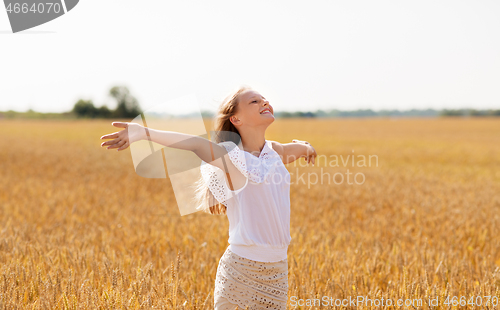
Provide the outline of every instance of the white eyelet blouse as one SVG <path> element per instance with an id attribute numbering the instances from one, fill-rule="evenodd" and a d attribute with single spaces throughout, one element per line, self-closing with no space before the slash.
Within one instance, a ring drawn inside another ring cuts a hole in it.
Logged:
<path id="1" fill-rule="evenodd" d="M 270 141 L 266 140 L 259 158 L 243 150 L 241 144 L 237 145 L 231 141 L 221 142 L 228 152 L 230 160 L 246 178 L 246 184 L 241 188 L 234 191 L 230 190 L 227 184 L 225 174 L 221 169 L 203 161 L 200 168 L 202 176 L 211 192 L 218 201 L 227 207 L 227 215 L 229 222 L 229 249 L 238 255 L 252 260 L 264 262 L 276 262 L 287 258 L 287 249 L 291 241 L 290 230 L 290 175 L 276 151 L 273 149 Z"/>

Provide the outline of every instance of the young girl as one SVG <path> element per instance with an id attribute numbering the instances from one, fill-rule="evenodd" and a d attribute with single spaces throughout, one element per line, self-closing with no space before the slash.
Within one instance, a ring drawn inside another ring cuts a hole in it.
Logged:
<path id="1" fill-rule="evenodd" d="M 101 139 L 115 139 L 101 143 L 109 149 L 115 148 L 119 151 L 126 149 L 130 144 L 138 140 L 147 139 L 165 146 L 192 151 L 202 160 L 201 172 L 204 180 L 205 190 L 197 190 L 198 198 L 204 199 L 203 210 L 212 214 L 226 214 L 229 221 L 229 245 L 219 262 L 215 281 L 214 304 L 216 310 L 243 309 L 286 309 L 288 293 L 288 276 L 287 249 L 291 240 L 290 231 L 290 175 L 284 165 L 302 157 L 314 165 L 316 151 L 308 142 L 295 140 L 291 143 L 283 144 L 265 139 L 265 131 L 274 120 L 274 111 L 266 98 L 248 86 L 242 86 L 225 98 L 220 107 L 215 120 L 216 143 L 201 137 L 169 131 L 163 131 L 146 128 L 134 123 L 113 122 L 113 126 L 125 128 L 125 130 L 102 136 Z"/>

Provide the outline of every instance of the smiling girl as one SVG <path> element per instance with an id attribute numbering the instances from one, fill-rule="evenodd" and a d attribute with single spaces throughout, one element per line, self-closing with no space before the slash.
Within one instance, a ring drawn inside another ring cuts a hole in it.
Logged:
<path id="1" fill-rule="evenodd" d="M 234 309 L 238 306 L 243 309 L 286 309 L 288 292 L 288 273 L 287 250 L 291 241 L 290 230 L 290 174 L 284 165 L 304 157 L 307 162 L 313 164 L 317 155 L 315 150 L 308 142 L 296 140 L 285 144 L 265 139 L 265 130 L 275 121 L 273 108 L 265 97 L 248 86 L 242 86 L 225 98 L 220 107 L 215 120 L 215 143 L 202 137 L 175 132 L 155 130 L 133 123 L 114 122 L 111 124 L 125 130 L 102 136 L 101 139 L 114 139 L 100 144 L 110 149 L 124 150 L 133 142 L 145 139 L 167 146 L 194 152 L 202 161 L 201 172 L 203 177 L 196 191 L 197 197 L 201 203 L 200 208 L 211 214 L 226 214 L 229 221 L 229 245 L 219 261 L 215 282 L 214 305 L 216 310 Z"/>

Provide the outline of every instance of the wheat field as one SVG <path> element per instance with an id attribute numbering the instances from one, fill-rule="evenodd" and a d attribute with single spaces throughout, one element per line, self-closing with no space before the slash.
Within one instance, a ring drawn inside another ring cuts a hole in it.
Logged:
<path id="1" fill-rule="evenodd" d="M 291 175 L 291 242 L 288 252 L 289 280 L 289 309 L 495 309 L 500 295 L 500 120 L 492 118 L 434 118 L 430 119 L 375 118 L 371 119 L 278 119 L 268 128 L 266 139 L 285 143 L 295 139 L 310 141 L 318 154 L 316 166 L 306 166 L 303 159 L 287 165 Z M 102 135 L 119 130 L 111 125 L 111 120 L 1 120 L 0 125 L 0 309 L 213 309 L 213 291 L 217 264 L 227 245 L 229 223 L 226 217 L 198 212 L 180 217 L 169 179 L 145 179 L 135 173 L 129 149 L 119 152 L 99 147 Z M 332 303 L 358 297 L 382 300 L 423 301 L 422 305 L 343 305 Z M 377 160 L 360 166 L 357 159 L 370 156 Z M 428 306 L 429 299 L 437 300 L 439 304 Z M 301 173 L 308 184 L 299 182 Z M 322 173 L 323 181 L 315 181 Z M 353 155 L 357 163 L 351 166 Z"/>

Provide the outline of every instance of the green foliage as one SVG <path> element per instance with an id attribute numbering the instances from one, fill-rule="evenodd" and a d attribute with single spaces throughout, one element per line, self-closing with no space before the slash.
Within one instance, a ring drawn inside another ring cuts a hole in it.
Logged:
<path id="1" fill-rule="evenodd" d="M 435 116 L 439 116 L 439 111 L 431 109 L 421 110 L 412 109 L 407 111 L 402 111 L 394 109 L 392 110 L 386 110 L 374 111 L 370 109 L 360 109 L 348 111 L 342 110 L 332 109 L 327 111 L 323 110 L 318 110 L 315 112 L 276 112 L 274 116 L 279 117 L 287 118 L 294 117 L 316 117 L 320 118 L 333 117 L 389 117 L 406 116 L 404 117 L 413 116 L 418 117 Z"/>
<path id="2" fill-rule="evenodd" d="M 440 116 L 459 116 L 463 117 L 472 116 L 500 116 L 500 110 L 494 110 L 490 109 L 486 110 L 464 109 L 444 109 L 440 114 Z"/>
<path id="3" fill-rule="evenodd" d="M 277 117 L 289 118 L 294 117 L 305 117 L 309 118 L 312 117 L 316 117 L 316 114 L 312 112 L 299 112 L 301 111 L 293 112 L 289 112 L 286 111 L 282 112 L 276 112 L 275 115 Z"/>
<path id="4" fill-rule="evenodd" d="M 115 110 L 110 110 L 106 105 L 96 108 L 92 102 L 93 101 L 79 100 L 74 106 L 72 112 L 79 118 L 134 118 L 142 112 L 136 98 L 130 95 L 130 93 L 127 87 L 117 86 L 110 89 L 109 95 L 117 101 L 117 106 Z"/>
<path id="5" fill-rule="evenodd" d="M 17 119 L 21 118 L 26 119 L 65 119 L 69 117 L 71 117 L 71 112 L 58 113 L 52 112 L 47 113 L 37 112 L 31 109 L 30 109 L 26 112 L 18 112 L 13 110 L 9 110 L 4 112 L 0 112 L 0 120 L 3 119 Z"/>
<path id="6" fill-rule="evenodd" d="M 99 115 L 98 114 L 97 109 L 91 100 L 85 101 L 87 100 L 81 100 L 80 98 L 74 106 L 72 110 L 72 111 L 77 117 L 82 118 L 94 118 Z"/>
<path id="7" fill-rule="evenodd" d="M 114 87 L 110 90 L 109 94 L 117 101 L 117 108 L 112 112 L 111 116 L 118 118 L 133 118 L 139 115 L 142 111 L 136 98 L 130 95 L 130 93 L 127 87 L 120 86 L 118 87 Z"/>

